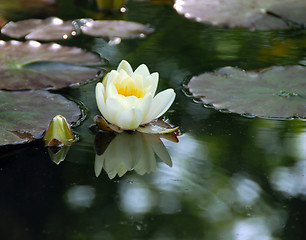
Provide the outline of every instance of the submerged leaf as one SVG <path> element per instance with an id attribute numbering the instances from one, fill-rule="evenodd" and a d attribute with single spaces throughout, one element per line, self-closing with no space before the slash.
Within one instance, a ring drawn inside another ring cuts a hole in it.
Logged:
<path id="1" fill-rule="evenodd" d="M 300 25 L 300 27 L 305 27 L 306 23 L 306 2 L 298 0 L 233 0 L 214 1 L 208 0 L 176 0 L 174 7 L 178 12 L 188 18 L 192 18 L 199 22 L 210 23 L 214 25 L 225 25 L 231 27 L 245 27 L 253 29 L 265 30 L 272 29 L 285 29 L 290 27 L 290 23 L 296 25 Z"/>
<path id="2" fill-rule="evenodd" d="M 4 91 L 0 91 L 0 145 L 15 144 L 25 143 L 42 137 L 41 136 L 48 126 L 51 118 L 58 114 L 64 114 L 69 122 L 74 122 L 78 120 L 81 114 L 79 107 L 73 102 L 58 94 L 52 94 L 46 91 L 38 91 L 8 92 Z"/>
<path id="3" fill-rule="evenodd" d="M 0 88 L 8 90 L 35 89 L 40 89 L 49 87 L 56 88 L 61 88 L 66 87 L 74 83 L 80 83 L 85 82 L 95 77 L 98 70 L 93 68 L 86 67 L 81 65 L 90 65 L 97 64 L 101 61 L 96 55 L 84 51 L 75 47 L 67 47 L 56 44 L 42 44 L 35 41 L 22 42 L 14 41 L 7 42 L 0 40 Z"/>
<path id="4" fill-rule="evenodd" d="M 220 68 L 216 73 L 206 73 L 192 78 L 189 83 L 188 87 L 193 96 L 202 100 L 203 104 L 211 105 L 217 109 L 223 109 L 240 114 L 244 114 L 266 118 L 290 118 L 294 117 L 301 118 L 306 118 L 306 68 L 302 66 L 288 66 L 286 67 L 274 67 L 256 72 L 246 72 L 242 70 L 231 67 Z"/>

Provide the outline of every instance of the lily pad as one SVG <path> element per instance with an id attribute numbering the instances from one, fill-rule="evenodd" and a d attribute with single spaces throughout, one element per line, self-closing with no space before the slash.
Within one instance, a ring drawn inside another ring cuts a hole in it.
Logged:
<path id="1" fill-rule="evenodd" d="M 213 73 L 206 73 L 192 78 L 188 84 L 188 88 L 194 97 L 202 100 L 204 104 L 213 106 L 215 108 L 221 110 L 225 109 L 231 112 L 266 118 L 306 118 L 306 68 L 302 66 L 289 66 L 285 67 L 273 67 L 255 72 L 246 72 L 237 68 L 229 67 L 222 68 Z"/>
<path id="2" fill-rule="evenodd" d="M 298 0 L 233 0 L 214 1 L 208 0 L 176 0 L 174 7 L 178 13 L 182 14 L 186 17 L 195 19 L 197 21 L 205 23 L 210 23 L 214 25 L 223 25 L 231 27 L 243 27 L 262 30 L 275 29 L 285 29 L 290 27 L 290 23 L 300 27 L 305 27 L 306 23 L 306 2 Z"/>
<path id="3" fill-rule="evenodd" d="M 100 63 L 100 59 L 95 55 L 84 51 L 75 47 L 67 47 L 56 44 L 42 44 L 35 41 L 22 42 L 14 41 L 7 42 L 0 40 L 0 88 L 8 90 L 34 89 L 51 88 L 61 88 L 66 87 L 72 84 L 85 82 L 95 77 L 98 71 L 97 69 L 88 67 L 89 66 Z M 86 64 L 87 66 L 81 66 Z"/>
<path id="4" fill-rule="evenodd" d="M 60 114 L 66 117 L 68 122 L 75 122 L 79 119 L 81 112 L 77 104 L 58 94 L 54 94 L 41 90 L 35 91 L 24 91 L 20 92 L 0 91 L 0 145 L 17 144 L 26 143 L 41 137 L 43 133 L 47 128 L 50 122 L 54 116 Z"/>
<path id="5" fill-rule="evenodd" d="M 56 17 L 52 17 L 44 19 L 29 19 L 16 22 L 12 22 L 12 21 L 7 24 L 1 29 L 1 33 L 10 37 L 15 38 L 20 38 L 24 37 L 29 40 L 33 39 L 38 40 L 51 40 L 66 39 L 76 35 L 77 33 L 75 28 L 72 23 L 72 21 L 68 21 L 64 22 L 64 21 Z"/>
<path id="6" fill-rule="evenodd" d="M 139 127 L 137 130 L 138 131 L 142 133 L 149 134 L 167 134 L 171 133 L 178 132 L 179 126 L 175 127 L 172 126 L 165 122 L 161 120 L 157 120 L 150 122 L 151 123 Z"/>
<path id="7" fill-rule="evenodd" d="M 89 21 L 81 27 L 82 32 L 85 34 L 96 37 L 106 37 L 113 38 L 117 37 L 122 38 L 127 38 L 144 37 L 146 33 L 147 34 L 151 33 L 152 29 L 147 25 L 140 24 L 140 23 L 124 21 L 108 20 L 110 21 Z"/>
<path id="8" fill-rule="evenodd" d="M 29 40 L 56 40 L 67 39 L 73 36 L 76 36 L 81 33 L 96 37 L 121 38 L 132 38 L 143 37 L 153 31 L 149 26 L 134 22 L 110 20 L 108 21 L 95 21 L 91 19 L 79 19 L 67 21 L 64 21 L 56 17 L 51 17 L 46 19 L 31 19 L 15 22 L 10 22 L 1 29 L 1 33 L 13 38 L 20 38 L 24 37 Z"/>

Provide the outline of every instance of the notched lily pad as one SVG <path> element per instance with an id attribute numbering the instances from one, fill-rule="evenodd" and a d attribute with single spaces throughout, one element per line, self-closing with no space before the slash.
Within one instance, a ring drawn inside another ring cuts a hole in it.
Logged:
<path id="1" fill-rule="evenodd" d="M 174 7 L 178 13 L 182 14 L 186 17 L 195 19 L 197 21 L 205 23 L 210 23 L 214 25 L 223 25 L 231 27 L 243 27 L 260 30 L 279 29 L 286 29 L 291 27 L 291 25 L 298 27 L 305 27 L 306 23 L 306 2 L 298 0 L 285 0 L 281 1 L 277 0 L 225 0 L 221 1 L 201 0 L 176 0 Z"/>
<path id="2" fill-rule="evenodd" d="M 77 104 L 58 94 L 52 94 L 46 91 L 38 90 L 36 91 L 30 91 L 14 92 L 0 91 L 0 145 L 17 144 L 26 143 L 41 137 L 43 133 L 49 125 L 50 121 L 55 115 L 60 114 L 64 115 L 67 119 L 68 122 L 76 122 L 82 114 Z"/>
<path id="3" fill-rule="evenodd" d="M 95 55 L 75 47 L 68 47 L 55 44 L 42 44 L 35 41 L 22 42 L 14 41 L 7 42 L 0 40 L 0 88 L 8 90 L 38 89 L 47 88 L 61 88 L 66 87 L 72 84 L 81 83 L 85 82 L 95 77 L 98 71 L 97 69 L 89 67 L 99 64 L 101 60 Z"/>
<path id="4" fill-rule="evenodd" d="M 153 31 L 149 26 L 134 22 L 126 21 L 107 20 L 101 21 L 95 21 L 91 19 L 79 19 L 67 21 L 64 21 L 56 17 L 51 17 L 46 19 L 31 19 L 15 22 L 10 22 L 1 29 L 1 33 L 13 38 L 20 38 L 24 37 L 29 40 L 56 40 L 67 39 L 73 36 L 76 36 L 81 33 L 96 37 L 107 37 L 111 39 L 116 38 L 132 38 L 143 37 Z"/>
<path id="5" fill-rule="evenodd" d="M 210 105 L 217 109 L 221 110 L 225 109 L 231 112 L 266 118 L 290 118 L 294 117 L 299 118 L 306 118 L 306 68 L 302 66 L 288 66 L 286 67 L 273 67 L 256 72 L 246 72 L 242 70 L 231 67 L 222 68 L 213 73 L 206 73 L 192 78 L 188 84 L 188 88 L 194 97 L 202 100 L 204 104 Z"/>

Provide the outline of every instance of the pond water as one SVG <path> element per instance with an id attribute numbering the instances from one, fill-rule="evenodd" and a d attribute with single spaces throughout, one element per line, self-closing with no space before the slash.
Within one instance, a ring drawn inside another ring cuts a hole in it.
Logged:
<path id="1" fill-rule="evenodd" d="M 95 101 L 94 89 L 98 79 L 87 84 L 57 91 L 81 103 L 86 107 L 87 119 L 75 131 L 81 139 L 69 149 L 66 159 L 58 165 L 51 161 L 47 150 L 39 144 L 28 145 L 0 158 L 0 239 L 107 239 L 150 239 L 161 240 L 184 239 L 222 239 L 249 240 L 304 239 L 306 218 L 306 122 L 301 120 L 275 120 L 251 118 L 205 108 L 191 98 L 184 86 L 192 76 L 229 66 L 250 70 L 278 65 L 293 65 L 302 60 L 306 52 L 305 30 L 269 31 L 253 31 L 209 26 L 186 19 L 175 11 L 171 4 L 162 4 L 158 1 L 143 1 L 129 0 L 126 13 L 115 17 L 151 25 L 155 31 L 146 38 L 124 40 L 118 45 L 110 45 L 106 39 L 83 36 L 73 40 L 59 41 L 59 44 L 77 46 L 92 52 L 98 52 L 103 59 L 103 70 L 115 69 L 122 59 L 127 59 L 134 68 L 143 63 L 152 71 L 160 72 L 159 90 L 172 87 L 178 96 L 165 117 L 172 124 L 180 127 L 179 144 L 162 138 L 162 142 L 171 156 L 171 163 L 165 156 L 165 149 L 159 141 L 133 135 L 117 136 L 108 146 L 115 150 L 108 156 L 114 160 L 122 153 L 128 157 L 136 143 L 146 144 L 142 153 L 146 155 L 134 169 L 119 177 L 109 178 L 113 173 L 97 168 L 101 160 L 94 150 L 102 151 L 105 146 L 99 144 L 100 138 L 90 130 L 95 115 L 99 114 Z M 96 12 L 87 10 L 85 5 L 79 7 L 72 1 L 60 1 L 55 15 L 65 20 L 85 17 L 98 18 L 104 17 Z M 13 15 L 7 20 L 19 20 L 35 16 L 30 11 Z M 153 149 L 158 156 L 152 158 Z M 102 134 L 102 139 L 109 137 Z"/>

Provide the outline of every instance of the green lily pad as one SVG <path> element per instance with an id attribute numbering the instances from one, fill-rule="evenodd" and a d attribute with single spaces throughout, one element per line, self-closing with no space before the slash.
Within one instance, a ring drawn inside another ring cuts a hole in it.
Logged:
<path id="1" fill-rule="evenodd" d="M 188 18 L 192 18 L 199 22 L 208 23 L 215 25 L 223 25 L 231 27 L 243 27 L 260 30 L 277 29 L 283 29 L 290 28 L 290 24 L 295 23 L 294 26 L 305 27 L 306 23 L 306 2 L 299 0 L 234 0 L 213 1 L 209 0 L 176 0 L 174 7 L 178 12 Z"/>
<path id="2" fill-rule="evenodd" d="M 68 122 L 75 122 L 79 119 L 81 112 L 77 104 L 58 94 L 54 94 L 41 90 L 35 91 L 24 91 L 20 92 L 0 91 L 0 145 L 17 144 L 26 143 L 41 137 L 41 136 L 48 126 L 53 117 L 59 114 L 65 116 Z"/>
<path id="3" fill-rule="evenodd" d="M 273 67 L 255 72 L 246 72 L 237 68 L 229 67 L 222 68 L 213 73 L 206 73 L 192 78 L 188 84 L 189 90 L 195 98 L 201 99 L 204 104 L 213 106 L 215 108 L 221 110 L 225 109 L 231 112 L 266 118 L 306 118 L 306 68 L 302 66 L 289 66 L 285 67 Z"/>
<path id="4" fill-rule="evenodd" d="M 173 127 L 167 123 L 161 120 L 155 120 L 145 125 L 139 126 L 137 129 L 137 131 L 142 133 L 149 134 L 167 134 L 177 132 L 179 128 L 179 126 L 177 127 Z"/>
<path id="5" fill-rule="evenodd" d="M 1 29 L 1 33 L 13 38 L 20 38 L 24 37 L 29 40 L 56 40 L 67 39 L 73 36 L 76 36 L 81 33 L 96 37 L 121 38 L 132 38 L 143 37 L 153 31 L 149 26 L 134 22 L 109 20 L 110 21 L 95 21 L 91 19 L 79 19 L 67 21 L 64 21 L 56 17 L 51 17 L 46 19 L 31 19 L 15 22 L 10 22 Z"/>
<path id="6" fill-rule="evenodd" d="M 85 82 L 95 77 L 98 71 L 97 69 L 84 66 L 86 64 L 87 66 L 100 63 L 100 59 L 95 55 L 84 51 L 75 47 L 67 47 L 56 44 L 42 44 L 35 41 L 22 42 L 14 41 L 7 42 L 0 40 L 0 88 L 8 90 L 38 89 L 47 88 L 61 88 L 66 87 L 72 84 L 81 83 Z"/>
<path id="7" fill-rule="evenodd" d="M 29 40 L 33 39 L 38 40 L 53 40 L 66 39 L 76 35 L 77 33 L 75 28 L 72 23 L 72 21 L 68 21 L 64 22 L 64 21 L 56 17 L 52 17 L 44 19 L 29 19 L 16 22 L 12 22 L 12 21 L 8 23 L 1 29 L 1 33 L 10 37 L 15 38 L 20 38 L 24 37 Z"/>

